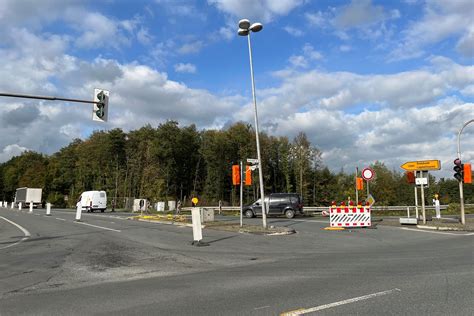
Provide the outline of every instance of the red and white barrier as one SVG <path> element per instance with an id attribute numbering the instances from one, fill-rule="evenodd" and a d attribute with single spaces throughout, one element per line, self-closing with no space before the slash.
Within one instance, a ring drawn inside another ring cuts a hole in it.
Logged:
<path id="1" fill-rule="evenodd" d="M 330 227 L 367 227 L 371 226 L 371 216 L 370 207 L 358 206 L 335 206 L 333 205 L 330 209 Z"/>

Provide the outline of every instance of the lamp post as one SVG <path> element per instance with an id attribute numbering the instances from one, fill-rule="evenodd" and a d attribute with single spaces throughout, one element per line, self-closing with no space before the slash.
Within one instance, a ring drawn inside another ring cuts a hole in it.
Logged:
<path id="1" fill-rule="evenodd" d="M 250 36 L 250 32 L 258 32 L 263 29 L 263 25 L 260 23 L 256 23 L 250 24 L 250 21 L 247 19 L 243 19 L 239 21 L 239 26 L 238 35 L 243 36 L 247 36 L 248 41 L 249 53 L 250 65 L 251 79 L 254 110 L 255 128 L 256 138 L 257 154 L 259 174 L 260 188 L 261 201 L 262 211 L 262 218 L 263 226 L 265 229 L 267 228 L 266 211 L 263 178 L 262 162 L 260 153 L 259 132 L 257 109 L 255 89 L 254 74 L 253 69 L 252 54 Z"/>

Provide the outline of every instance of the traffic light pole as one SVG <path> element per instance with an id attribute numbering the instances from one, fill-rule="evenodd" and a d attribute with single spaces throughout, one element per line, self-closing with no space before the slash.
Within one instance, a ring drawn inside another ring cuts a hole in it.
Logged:
<path id="1" fill-rule="evenodd" d="M 75 102 L 93 104 L 97 104 L 101 102 L 93 101 L 76 99 L 66 98 L 46 96 L 27 95 L 23 94 L 4 93 L 0 93 L 0 97 L 11 97 L 20 98 L 37 99 L 55 101 L 64 101 Z"/>
<path id="2" fill-rule="evenodd" d="M 460 203 L 461 211 L 461 222 L 464 226 L 466 222 L 465 219 L 464 199 L 463 192 L 463 183 L 462 178 L 460 182 L 459 180 Z M 460 161 L 461 159 L 460 138 L 463 130 L 467 125 L 473 122 L 474 122 L 474 119 L 465 123 L 461 129 L 459 130 L 457 138 L 457 157 Z"/>

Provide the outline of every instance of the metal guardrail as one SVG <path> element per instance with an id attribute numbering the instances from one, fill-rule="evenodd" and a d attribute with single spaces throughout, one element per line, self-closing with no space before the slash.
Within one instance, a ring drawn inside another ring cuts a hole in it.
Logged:
<path id="1" fill-rule="evenodd" d="M 407 207 L 410 211 L 415 211 L 415 206 L 373 206 L 371 209 L 374 211 L 407 211 Z M 320 207 L 312 206 L 305 206 L 302 210 L 306 213 L 319 213 L 325 210 L 327 210 L 330 208 L 327 206 Z M 222 206 L 220 211 L 240 211 L 240 206 Z M 208 209 L 212 209 L 215 211 L 219 211 L 219 206 L 204 206 L 202 207 Z M 435 206 L 431 205 L 426 205 L 425 208 L 427 210 L 435 210 Z M 440 210 L 446 210 L 448 207 L 448 205 L 440 205 Z M 465 204 L 466 207 L 474 207 L 474 204 Z M 189 210 L 192 208 L 183 208 L 183 210 Z M 421 205 L 419 205 L 418 208 L 421 212 Z"/>

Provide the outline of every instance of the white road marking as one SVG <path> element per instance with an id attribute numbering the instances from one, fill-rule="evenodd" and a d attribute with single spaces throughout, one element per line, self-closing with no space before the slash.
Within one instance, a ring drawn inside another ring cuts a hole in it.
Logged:
<path id="1" fill-rule="evenodd" d="M 310 223 L 313 222 L 320 223 L 324 223 L 328 224 L 329 223 L 329 219 L 328 221 L 316 220 L 305 220 L 293 219 L 292 221 L 302 222 L 306 222 Z"/>
<path id="2" fill-rule="evenodd" d="M 258 307 L 254 308 L 254 310 L 265 309 L 265 308 L 269 308 L 271 306 L 261 306 L 263 307 Z"/>
<path id="3" fill-rule="evenodd" d="M 397 288 L 389 290 L 375 293 L 367 295 L 349 299 L 319 306 L 306 309 L 300 309 L 283 313 L 279 316 L 286 316 L 301 315 L 322 310 L 343 305 L 369 299 L 380 296 L 391 294 L 395 292 L 400 292 L 401 290 Z"/>
<path id="4" fill-rule="evenodd" d="M 76 220 L 74 223 L 85 225 L 98 228 L 108 230 L 117 232 L 121 232 L 121 230 L 118 230 L 105 227 L 94 225 L 82 222 L 78 222 Z"/>
<path id="5" fill-rule="evenodd" d="M 59 218 L 55 218 L 55 219 L 63 221 L 67 221 L 65 219 Z"/>
<path id="6" fill-rule="evenodd" d="M 399 229 L 401 229 L 411 231 L 421 232 L 439 234 L 451 235 L 460 236 L 467 236 L 474 235 L 474 233 L 457 233 L 438 231 L 433 231 L 421 229 L 407 228 L 403 227 Z"/>
<path id="7" fill-rule="evenodd" d="M 0 217 L 1 218 L 13 225 L 20 229 L 24 234 L 26 236 L 24 237 L 19 241 L 10 245 L 0 248 L 1 249 L 5 249 L 13 246 L 20 243 L 21 242 L 28 239 L 31 236 L 28 230 L 27 230 L 21 226 L 1 216 Z"/>

